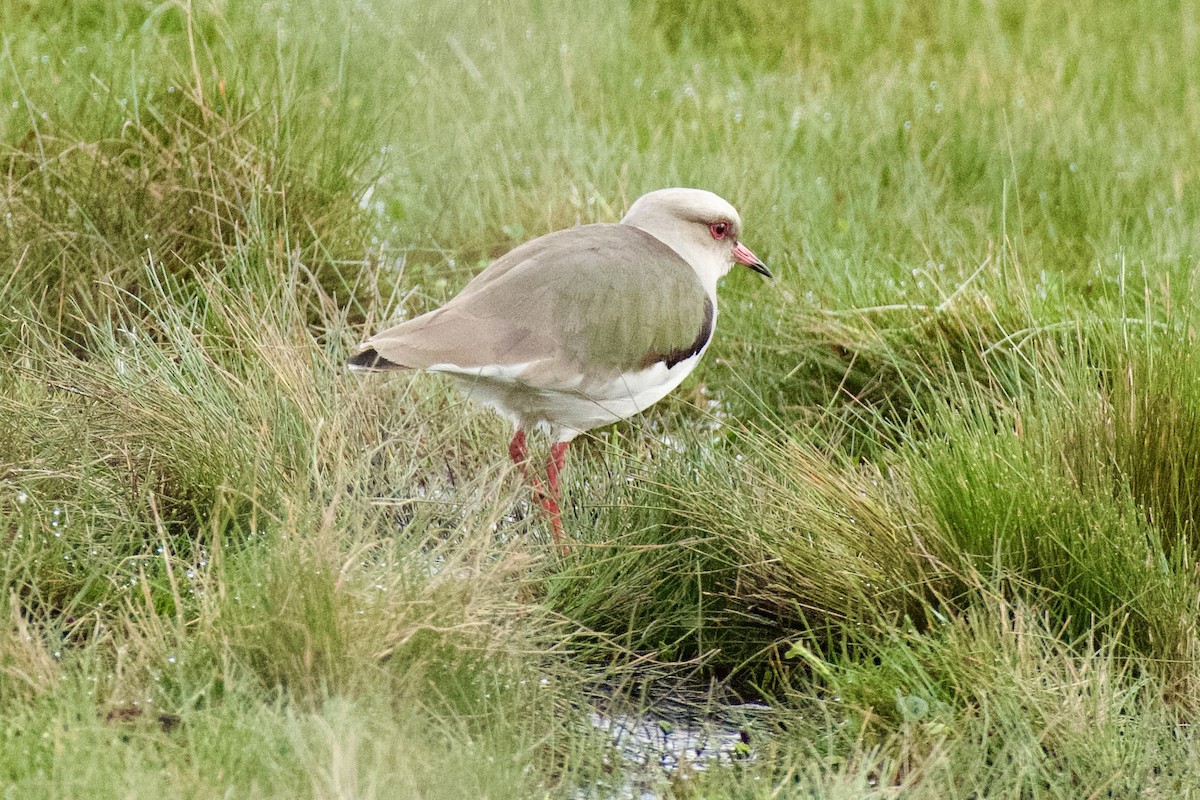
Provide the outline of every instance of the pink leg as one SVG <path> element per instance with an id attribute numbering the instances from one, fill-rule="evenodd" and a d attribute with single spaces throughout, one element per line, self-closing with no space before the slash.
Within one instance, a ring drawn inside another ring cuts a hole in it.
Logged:
<path id="1" fill-rule="evenodd" d="M 561 546 L 565 555 L 567 548 L 562 544 L 563 534 L 560 511 L 558 502 L 561 496 L 559 484 L 559 476 L 564 466 L 566 449 L 570 443 L 564 442 L 552 444 L 547 462 L 547 479 L 548 493 L 542 496 L 539 501 L 550 517 L 552 532 L 554 543 Z"/>
<path id="2" fill-rule="evenodd" d="M 523 429 L 518 428 L 515 433 L 509 445 L 509 455 L 514 464 L 519 468 L 524 476 L 527 471 L 527 456 L 526 437 Z"/>
<path id="3" fill-rule="evenodd" d="M 557 497 L 559 494 L 559 475 L 563 469 L 565 462 L 565 455 L 570 442 L 560 442 L 552 445 L 550 449 L 550 456 L 547 461 L 547 476 L 550 492 Z"/>
<path id="4" fill-rule="evenodd" d="M 539 478 L 530 472 L 528 462 L 528 456 L 526 436 L 522 429 L 517 429 L 509 445 L 509 456 L 519 470 L 523 478 L 533 486 L 536 494 L 541 495 L 543 491 Z"/>
<path id="5" fill-rule="evenodd" d="M 556 444 L 551 447 L 551 455 L 547 465 L 547 477 L 551 491 L 547 493 L 539 477 L 529 471 L 527 444 L 525 432 L 518 428 L 509 444 L 509 456 L 533 490 L 535 499 L 547 513 L 550 518 L 552 534 L 555 544 L 562 545 L 562 527 L 558 501 L 558 477 L 563 465 L 563 457 L 566 447 L 565 443 Z"/>

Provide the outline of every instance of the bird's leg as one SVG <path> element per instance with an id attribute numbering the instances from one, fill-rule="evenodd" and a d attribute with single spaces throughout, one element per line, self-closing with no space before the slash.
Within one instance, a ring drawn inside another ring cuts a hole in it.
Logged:
<path id="1" fill-rule="evenodd" d="M 509 456 L 518 469 L 525 480 L 530 483 L 539 502 L 544 495 L 542 484 L 537 475 L 532 473 L 529 468 L 526 436 L 523 429 L 518 428 L 509 444 Z"/>
<path id="2" fill-rule="evenodd" d="M 565 455 L 569 442 L 559 442 L 552 444 L 546 466 L 548 493 L 542 495 L 539 501 L 550 517 L 552 533 L 555 544 L 562 546 L 565 555 L 567 548 L 562 543 L 563 536 L 560 510 L 558 502 L 561 496 L 559 484 L 559 476 L 564 466 Z"/>
<path id="3" fill-rule="evenodd" d="M 546 512 L 550 520 L 552 537 L 555 544 L 561 547 L 565 555 L 568 551 L 567 547 L 562 543 L 563 537 L 563 532 L 560 511 L 558 503 L 556 499 L 539 491 L 535 490 L 537 493 L 537 501 Z"/>
<path id="4" fill-rule="evenodd" d="M 524 431 L 518 427 L 508 447 L 510 457 L 521 473 L 523 477 L 532 487 L 535 500 L 546 512 L 550 519 L 552 535 L 555 544 L 561 546 L 563 534 L 559 507 L 557 502 L 558 492 L 558 475 L 562 468 L 566 442 L 552 445 L 550 458 L 547 464 L 547 477 L 550 488 L 549 494 L 545 489 L 540 478 L 529 469 L 526 437 Z"/>
<path id="5" fill-rule="evenodd" d="M 528 478 L 526 436 L 522 428 L 517 428 L 515 433 L 509 445 L 509 454 L 511 459 L 524 477 Z"/>
<path id="6" fill-rule="evenodd" d="M 565 454 L 570 442 L 559 442 L 552 444 L 550 451 L 550 455 L 547 461 L 547 478 L 550 492 L 557 498 L 559 495 L 559 475 L 563 469 L 565 461 Z"/>
<path id="7" fill-rule="evenodd" d="M 528 471 L 525 459 L 526 454 L 524 434 L 519 431 L 510 445 L 510 455 L 522 468 L 522 472 L 533 488 L 535 499 L 547 514 L 550 520 L 552 536 L 555 544 L 561 547 L 565 555 L 567 549 L 563 542 L 563 530 L 559 503 L 560 495 L 559 477 L 564 465 L 565 455 L 568 443 L 562 442 L 553 444 L 550 449 L 550 455 L 546 464 L 547 478 L 545 487 L 538 477 Z"/>

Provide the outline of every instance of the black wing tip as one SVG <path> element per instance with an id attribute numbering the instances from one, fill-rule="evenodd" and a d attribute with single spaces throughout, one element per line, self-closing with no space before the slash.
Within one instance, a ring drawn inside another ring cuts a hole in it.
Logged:
<path id="1" fill-rule="evenodd" d="M 347 366 L 352 369 L 376 370 L 404 368 L 402 366 L 383 357 L 373 348 L 369 348 L 347 359 Z"/>

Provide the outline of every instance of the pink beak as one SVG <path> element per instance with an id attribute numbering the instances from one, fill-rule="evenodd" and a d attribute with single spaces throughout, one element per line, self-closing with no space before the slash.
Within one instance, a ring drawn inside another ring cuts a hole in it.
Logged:
<path id="1" fill-rule="evenodd" d="M 765 264 L 744 245 L 739 241 L 735 242 L 732 252 L 735 262 L 746 266 L 758 273 L 768 278 L 773 277 Z"/>

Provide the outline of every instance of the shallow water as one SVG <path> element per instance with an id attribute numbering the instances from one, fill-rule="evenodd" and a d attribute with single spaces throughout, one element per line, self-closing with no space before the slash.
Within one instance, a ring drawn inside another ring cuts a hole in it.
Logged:
<path id="1" fill-rule="evenodd" d="M 591 713 L 591 723 L 610 736 L 620 757 L 619 774 L 609 785 L 579 792 L 578 798 L 602 798 L 616 800 L 652 800 L 663 796 L 672 783 L 687 780 L 692 773 L 715 767 L 754 762 L 756 748 L 766 734 L 770 707 L 758 703 L 696 704 L 667 700 L 656 702 L 650 710 L 637 710 L 620 701 L 606 700 Z"/>

